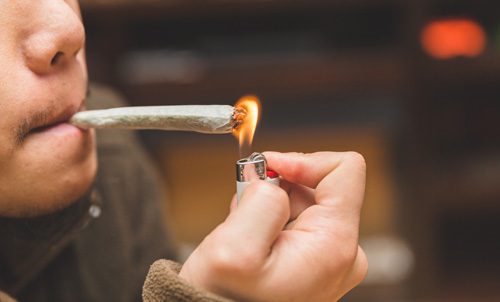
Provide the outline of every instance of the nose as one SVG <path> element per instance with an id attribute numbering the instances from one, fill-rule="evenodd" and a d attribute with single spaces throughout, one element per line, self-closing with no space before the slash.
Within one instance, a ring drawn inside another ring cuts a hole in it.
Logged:
<path id="1" fill-rule="evenodd" d="M 31 34 L 26 39 L 24 43 L 23 50 L 24 58 L 27 66 L 34 72 L 38 74 L 47 74 L 53 72 L 60 66 L 68 63 L 75 59 L 77 54 L 84 46 L 85 34 L 83 25 L 78 15 L 64 1 L 46 1 L 47 5 L 42 8 L 47 11 L 38 15 L 45 16 L 38 22 L 36 22 Z"/>

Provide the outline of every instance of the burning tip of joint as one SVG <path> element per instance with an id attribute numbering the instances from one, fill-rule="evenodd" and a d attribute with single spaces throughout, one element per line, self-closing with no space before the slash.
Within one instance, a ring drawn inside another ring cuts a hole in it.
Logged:
<path id="1" fill-rule="evenodd" d="M 261 107 L 259 99 L 255 96 L 249 95 L 243 97 L 239 99 L 235 106 L 235 110 L 234 117 L 236 122 L 233 128 L 233 132 L 234 136 L 238 139 L 240 148 L 240 154 L 246 154 L 251 148 L 252 143 L 259 119 L 260 115 Z"/>
<path id="2" fill-rule="evenodd" d="M 233 129 L 237 129 L 244 123 L 245 119 L 247 116 L 247 111 L 245 108 L 241 107 L 235 107 L 234 112 L 232 117 L 233 121 Z"/>

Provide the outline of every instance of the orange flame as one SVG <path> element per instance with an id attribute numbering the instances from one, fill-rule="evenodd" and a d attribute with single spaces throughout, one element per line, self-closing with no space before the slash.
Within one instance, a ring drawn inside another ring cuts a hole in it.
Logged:
<path id="1" fill-rule="evenodd" d="M 235 106 L 237 109 L 241 109 L 245 111 L 246 115 L 244 120 L 242 124 L 233 131 L 233 134 L 237 137 L 239 141 L 240 151 L 240 156 L 246 155 L 243 153 L 251 153 L 251 147 L 256 129 L 258 123 L 260 118 L 260 112 L 261 107 L 259 99 L 255 96 L 248 95 L 250 96 L 245 96 L 239 99 Z"/>

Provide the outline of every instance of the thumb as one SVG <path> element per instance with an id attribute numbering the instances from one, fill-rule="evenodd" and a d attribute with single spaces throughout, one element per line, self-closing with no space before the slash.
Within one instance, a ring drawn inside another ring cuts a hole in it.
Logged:
<path id="1" fill-rule="evenodd" d="M 277 186 L 268 183 L 264 181 L 259 180 L 253 182 L 246 187 L 242 195 L 237 207 L 233 209 L 224 223 L 224 228 L 226 234 L 234 245 L 248 246 L 249 243 L 259 250 L 268 253 L 274 242 L 288 221 L 290 216 L 290 209 L 288 196 L 284 190 Z"/>

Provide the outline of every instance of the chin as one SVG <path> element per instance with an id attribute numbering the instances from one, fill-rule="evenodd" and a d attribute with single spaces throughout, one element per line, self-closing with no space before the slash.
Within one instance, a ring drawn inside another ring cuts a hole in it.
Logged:
<path id="1" fill-rule="evenodd" d="M 94 152 L 92 152 L 92 156 L 88 158 L 88 161 L 84 162 L 80 165 L 76 165 L 65 171 L 66 173 L 53 181 L 53 185 L 50 185 L 49 190 L 43 190 L 47 193 L 43 201 L 40 200 L 36 211 L 32 216 L 38 216 L 52 213 L 65 208 L 71 205 L 75 202 L 79 200 L 90 191 L 95 179 L 97 168 L 97 160 Z M 52 194 L 52 192 L 57 192 L 57 194 Z"/>
<path id="2" fill-rule="evenodd" d="M 97 168 L 97 160 L 95 144 L 95 135 L 93 131 L 86 131 L 75 137 L 68 138 L 64 141 L 55 139 L 51 140 L 42 140 L 34 139 L 26 143 L 18 157 L 11 166 L 24 168 L 14 170 L 15 177 L 11 177 L 3 191 L 9 194 L 0 194 L 8 197 L 0 199 L 0 216 L 15 217 L 36 217 L 56 212 L 69 206 L 83 197 L 90 189 L 95 179 Z M 9 193 L 9 182 L 11 189 Z"/>

